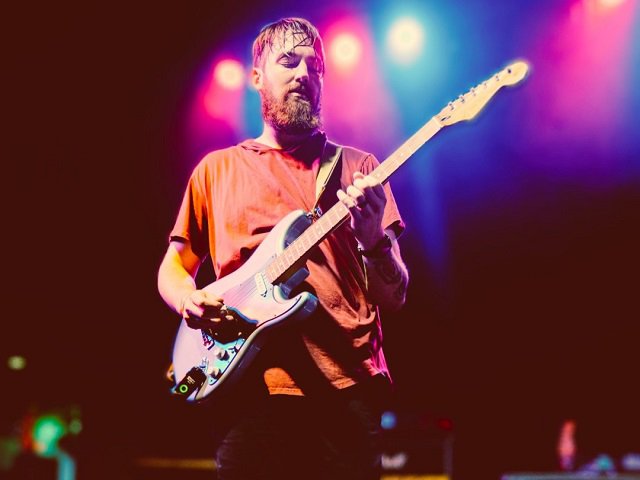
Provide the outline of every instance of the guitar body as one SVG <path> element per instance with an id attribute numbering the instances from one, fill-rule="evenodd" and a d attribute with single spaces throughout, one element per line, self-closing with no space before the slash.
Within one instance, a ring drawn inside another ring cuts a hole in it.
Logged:
<path id="1" fill-rule="evenodd" d="M 264 272 L 265 267 L 309 226 L 311 221 L 302 210 L 289 213 L 275 226 L 244 265 L 234 272 L 206 286 L 203 290 L 210 294 L 222 297 L 229 311 L 233 313 L 238 321 L 225 324 L 223 333 L 190 328 L 183 318 L 173 346 L 173 369 L 176 381 L 173 392 L 184 397 L 189 401 L 202 401 L 214 391 L 233 384 L 254 360 L 272 331 L 294 320 L 305 318 L 313 312 L 317 305 L 317 297 L 305 291 L 289 299 L 289 292 L 303 281 L 309 274 L 305 268 L 299 269 L 285 281 L 276 285 L 269 283 Z"/>

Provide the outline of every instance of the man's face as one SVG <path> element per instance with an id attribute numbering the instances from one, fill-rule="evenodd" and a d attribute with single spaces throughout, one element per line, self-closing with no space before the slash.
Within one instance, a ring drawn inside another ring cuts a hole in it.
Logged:
<path id="1" fill-rule="evenodd" d="M 310 39 L 301 33 L 288 32 L 281 38 L 276 40 L 272 46 L 265 51 L 262 63 L 261 74 L 256 82 L 262 101 L 262 111 L 265 121 L 278 131 L 292 134 L 311 133 L 321 126 L 320 112 L 322 85 L 322 59 L 319 53 L 320 45 L 310 45 Z"/>

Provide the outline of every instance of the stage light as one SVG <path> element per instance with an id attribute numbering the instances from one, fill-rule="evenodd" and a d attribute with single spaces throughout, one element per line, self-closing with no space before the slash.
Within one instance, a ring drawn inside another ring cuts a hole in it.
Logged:
<path id="1" fill-rule="evenodd" d="M 243 65 L 238 60 L 230 58 L 224 58 L 211 63 L 210 70 L 205 77 L 207 83 L 203 83 L 198 104 L 198 113 L 194 112 L 194 121 L 198 124 L 194 128 L 204 128 L 208 130 L 211 126 L 211 119 L 225 123 L 226 128 L 236 131 L 242 130 L 242 118 L 245 89 L 246 74 Z M 206 112 L 207 116 L 196 118 L 196 116 Z M 211 137 L 211 132 L 207 131 L 205 137 Z M 204 112 L 200 109 L 204 105 Z M 220 131 L 220 126 L 215 127 Z"/>
<path id="2" fill-rule="evenodd" d="M 19 355 L 13 355 L 8 358 L 7 363 L 9 369 L 14 370 L 21 370 L 25 368 L 26 366 L 26 359 L 23 357 Z"/>
<path id="3" fill-rule="evenodd" d="M 214 69 L 214 77 L 216 82 L 225 89 L 230 90 L 237 90 L 243 87 L 245 76 L 244 68 L 241 63 L 235 60 L 227 59 L 219 62 Z"/>
<path id="4" fill-rule="evenodd" d="M 394 429 L 397 425 L 398 420 L 395 412 L 389 411 L 385 411 L 381 417 L 381 427 L 386 430 Z"/>
<path id="5" fill-rule="evenodd" d="M 45 457 L 49 457 L 55 455 L 58 449 L 58 441 L 65 435 L 66 431 L 65 425 L 59 416 L 55 415 L 43 415 L 37 419 L 33 427 L 33 443 L 35 452 L 39 455 Z"/>
<path id="6" fill-rule="evenodd" d="M 627 471 L 632 472 L 640 472 L 640 453 L 634 452 L 626 454 L 622 457 L 621 463 L 622 467 Z"/>
<path id="7" fill-rule="evenodd" d="M 409 457 L 408 453 L 402 451 L 392 454 L 383 454 L 381 457 L 381 464 L 383 470 L 388 470 L 392 471 L 397 470 L 401 470 L 406 467 Z M 406 477 L 409 478 L 427 478 L 425 477 Z"/>
<path id="8" fill-rule="evenodd" d="M 452 431 L 453 429 L 453 422 L 451 419 L 447 418 L 441 418 L 437 420 L 437 425 L 439 429 L 447 431 Z"/>
<path id="9" fill-rule="evenodd" d="M 601 14 L 608 14 L 612 11 L 622 6 L 625 2 L 625 0 L 584 0 L 580 3 L 575 4 L 573 8 L 578 10 L 583 9 L 587 12 L 592 15 Z"/>
<path id="10" fill-rule="evenodd" d="M 409 17 L 404 17 L 394 22 L 389 31 L 387 39 L 388 46 L 394 58 L 401 63 L 409 63 L 417 58 L 422 50 L 424 39 L 424 32 L 420 23 L 414 19 Z"/>
<path id="11" fill-rule="evenodd" d="M 599 5 L 604 8 L 614 8 L 620 5 L 625 1 L 623 0 L 598 0 Z"/>
<path id="12" fill-rule="evenodd" d="M 69 421 L 68 428 L 70 434 L 76 435 L 80 433 L 82 431 L 83 427 L 82 421 L 78 418 L 74 418 Z"/>
<path id="13" fill-rule="evenodd" d="M 331 42 L 329 49 L 329 55 L 331 60 L 337 68 L 344 70 L 354 67 L 358 62 L 362 53 L 362 45 L 360 41 L 355 35 L 348 33 L 340 33 Z"/>

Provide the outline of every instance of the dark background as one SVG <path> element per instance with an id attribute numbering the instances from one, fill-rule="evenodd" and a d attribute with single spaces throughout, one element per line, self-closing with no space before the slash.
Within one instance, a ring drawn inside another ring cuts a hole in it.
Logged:
<path id="1" fill-rule="evenodd" d="M 4 20 L 9 26 L 3 33 L 4 163 L 8 169 L 1 195 L 3 215 L 4 328 L 1 345 L 3 358 L 19 353 L 27 358 L 27 369 L 18 372 L 0 369 L 2 396 L 1 435 L 11 435 L 30 406 L 42 411 L 80 406 L 84 431 L 70 442 L 82 462 L 83 478 L 98 478 L 107 471 L 116 478 L 134 478 L 132 464 L 141 457 L 210 457 L 208 410 L 174 403 L 164 379 L 178 322 L 158 297 L 155 277 L 188 172 L 176 168 L 185 149 L 181 121 L 188 100 L 185 88 L 206 52 L 234 34 L 233 25 L 243 28 L 273 19 L 267 3 L 197 2 L 181 4 L 73 4 L 25 5 Z M 560 180 L 518 169 L 518 191 L 499 185 L 479 202 L 460 193 L 455 174 L 443 179 L 449 201 L 448 262 L 445 285 L 434 273 L 417 228 L 411 225 L 400 243 L 412 276 L 407 306 L 385 323 L 386 353 L 396 381 L 395 409 L 402 415 L 421 414 L 427 423 L 442 418 L 452 419 L 455 438 L 454 471 L 456 478 L 496 478 L 503 472 L 518 470 L 552 470 L 557 468 L 555 446 L 561 422 L 576 418 L 584 459 L 603 451 L 616 456 L 640 449 L 640 413 L 638 409 L 638 302 L 640 179 L 636 174 L 594 188 L 589 182 Z M 436 149 L 463 141 L 473 126 L 437 138 Z M 638 142 L 631 139 L 622 154 L 629 165 L 640 161 Z M 606 159 L 609 154 L 584 148 L 563 154 Z M 523 151 L 503 141 L 503 157 Z M 303 14 L 313 7 L 290 4 L 294 14 Z M 410 181 L 399 173 L 396 191 Z M 408 212 L 413 206 L 399 197 L 400 209 Z"/>

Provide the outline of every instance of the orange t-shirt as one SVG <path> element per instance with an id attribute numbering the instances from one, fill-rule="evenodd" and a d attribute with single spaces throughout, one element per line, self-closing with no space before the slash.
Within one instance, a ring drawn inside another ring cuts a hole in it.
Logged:
<path id="1" fill-rule="evenodd" d="M 318 134 L 301 146 L 289 151 L 278 150 L 250 140 L 229 148 L 212 152 L 202 159 L 191 175 L 175 225 L 170 234 L 170 240 L 190 241 L 193 251 L 201 258 L 210 256 L 217 279 L 236 270 L 246 261 L 276 223 L 293 210 L 311 211 L 316 201 L 316 178 L 326 136 Z M 311 273 L 301 287 L 317 296 L 320 303 L 313 314 L 289 330 L 279 331 L 263 350 L 260 361 L 264 380 L 270 392 L 298 395 L 331 385 L 335 388 L 344 388 L 362 379 L 378 374 L 389 375 L 382 348 L 382 334 L 378 308 L 367 300 L 364 271 L 350 226 L 347 221 L 316 248 L 305 264 Z M 334 177 L 340 172 L 340 188 L 344 189 L 351 184 L 354 171 L 369 174 L 379 163 L 374 156 L 350 147 L 344 147 Z M 404 227 L 389 185 L 385 184 L 387 200 L 382 226 L 393 229 L 399 237 Z M 320 200 L 324 212 L 336 202 L 335 190 L 328 187 Z"/>

